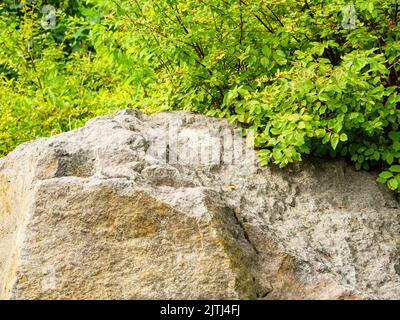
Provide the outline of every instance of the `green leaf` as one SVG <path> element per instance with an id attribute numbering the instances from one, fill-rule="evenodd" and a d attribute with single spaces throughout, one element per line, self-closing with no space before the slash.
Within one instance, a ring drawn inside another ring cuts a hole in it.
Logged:
<path id="1" fill-rule="evenodd" d="M 50 88 L 47 89 L 48 97 L 50 99 L 48 99 L 50 103 L 54 104 L 52 105 L 57 105 L 57 99 L 53 92 Z"/>
<path id="2" fill-rule="evenodd" d="M 340 141 L 345 142 L 349 139 L 348 138 L 346 134 L 344 133 L 343 132 L 340 136 Z"/>
<path id="3" fill-rule="evenodd" d="M 393 177 L 393 173 L 392 173 L 388 171 L 383 171 L 383 172 L 379 174 L 378 179 L 380 183 L 385 183 L 389 178 Z"/>
<path id="4" fill-rule="evenodd" d="M 262 49 L 262 51 L 263 55 L 267 58 L 270 57 L 271 53 L 271 48 L 268 46 L 264 46 Z"/>
<path id="5" fill-rule="evenodd" d="M 388 164 L 392 164 L 394 160 L 394 156 L 390 153 L 388 155 L 387 153 L 386 161 Z"/>
<path id="6" fill-rule="evenodd" d="M 280 161 L 282 159 L 283 155 L 282 151 L 278 149 L 274 149 L 273 152 L 273 156 L 276 161 Z"/>
<path id="7" fill-rule="evenodd" d="M 334 150 L 336 150 L 336 148 L 339 142 L 339 135 L 336 133 L 332 135 L 331 141 L 331 145 Z"/>
<path id="8" fill-rule="evenodd" d="M 389 169 L 391 172 L 400 173 L 400 165 L 394 165 L 389 168 Z"/>
<path id="9" fill-rule="evenodd" d="M 325 144 L 329 142 L 327 141 L 329 141 L 331 137 L 331 133 L 327 133 L 327 135 L 326 133 L 323 139 L 322 138 L 322 143 Z"/>
<path id="10" fill-rule="evenodd" d="M 394 142 L 399 141 L 400 141 L 400 132 L 391 131 L 389 134 L 390 139 Z"/>
<path id="11" fill-rule="evenodd" d="M 400 141 L 395 141 L 393 144 L 393 149 L 396 151 L 400 151 Z"/>
<path id="12" fill-rule="evenodd" d="M 287 60 L 285 56 L 285 53 L 281 50 L 276 50 L 275 52 L 274 50 L 273 56 L 274 60 L 280 65 L 285 65 L 287 64 Z"/>
<path id="13" fill-rule="evenodd" d="M 371 13 L 373 13 L 374 9 L 374 3 L 370 1 L 371 2 L 368 2 L 367 6 L 367 10 Z"/>
<path id="14" fill-rule="evenodd" d="M 373 154 L 374 154 L 375 151 L 374 148 L 370 147 L 372 148 L 367 149 L 364 154 L 367 156 L 369 156 Z"/>
<path id="15" fill-rule="evenodd" d="M 377 160 L 375 161 L 379 161 L 379 160 L 381 156 L 381 154 L 377 151 L 375 151 L 372 157 L 372 159 Z"/>
<path id="16" fill-rule="evenodd" d="M 398 188 L 399 184 L 399 181 L 398 183 L 397 179 L 394 178 L 388 181 L 388 187 L 392 190 L 396 190 Z"/>

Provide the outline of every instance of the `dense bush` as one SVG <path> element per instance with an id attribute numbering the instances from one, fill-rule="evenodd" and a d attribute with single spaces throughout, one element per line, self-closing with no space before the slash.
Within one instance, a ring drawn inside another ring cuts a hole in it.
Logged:
<path id="1" fill-rule="evenodd" d="M 353 1 L 357 16 L 353 27 L 350 14 L 344 8 L 348 1 L 278 0 L 136 0 L 130 1 L 88 0 L 75 5 L 73 10 L 59 1 L 52 3 L 59 8 L 57 29 L 44 31 L 37 22 L 41 10 L 27 10 L 25 5 L 19 7 L 3 5 L 0 33 L 0 48 L 6 41 L 8 50 L 0 50 L 0 65 L 4 69 L 0 95 L 0 133 L 9 143 L 0 146 L 0 153 L 33 135 L 46 134 L 68 129 L 70 117 L 74 126 L 95 115 L 126 105 L 137 106 L 148 112 L 176 109 L 185 109 L 238 121 L 246 128 L 255 130 L 261 164 L 274 163 L 282 167 L 293 161 L 300 161 L 303 154 L 342 156 L 354 162 L 357 169 L 380 169 L 379 181 L 396 191 L 400 186 L 400 140 L 399 123 L 400 115 L 399 10 L 398 1 L 364 0 Z M 40 2 L 31 0 L 31 6 L 38 8 Z"/>
<path id="2" fill-rule="evenodd" d="M 99 33 L 94 32 L 103 17 L 89 6 L 79 6 L 80 1 L 50 1 L 57 9 L 56 29 L 45 30 L 40 23 L 43 17 L 41 9 L 45 1 L 21 1 L 8 0 L 0 4 L 0 156 L 4 155 L 20 143 L 42 136 L 46 136 L 75 128 L 82 125 L 87 119 L 121 108 L 129 106 L 136 91 L 131 85 L 130 75 L 133 70 L 115 62 L 112 51 L 108 50 L 108 39 L 106 33 L 102 39 Z"/>

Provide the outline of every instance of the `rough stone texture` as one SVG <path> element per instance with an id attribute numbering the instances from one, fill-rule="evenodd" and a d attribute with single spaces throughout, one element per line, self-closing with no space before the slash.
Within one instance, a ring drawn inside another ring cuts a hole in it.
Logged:
<path id="1" fill-rule="evenodd" d="M 94 119 L 81 129 L 22 145 L 0 161 L 0 299 L 111 299 L 115 298 L 134 299 L 182 298 L 191 299 L 400 299 L 400 211 L 398 199 L 383 187 L 376 184 L 374 174 L 354 171 L 351 166 L 342 161 L 309 159 L 282 170 L 273 167 L 261 168 L 253 166 L 251 153 L 242 158 L 229 156 L 230 149 L 240 152 L 242 139 L 221 140 L 221 132 L 225 134 L 234 128 L 224 121 L 184 112 L 168 113 L 146 116 L 135 110 L 123 110 L 111 116 Z M 196 161 L 195 152 L 198 148 L 221 147 L 222 155 Z M 178 137 L 174 138 L 171 128 L 177 128 Z"/>

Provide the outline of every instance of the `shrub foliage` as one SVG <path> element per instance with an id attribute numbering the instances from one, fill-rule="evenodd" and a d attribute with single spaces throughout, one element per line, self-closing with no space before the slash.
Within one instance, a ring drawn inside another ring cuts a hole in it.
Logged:
<path id="1" fill-rule="evenodd" d="M 219 117 L 227 117 L 255 131 L 260 162 L 265 165 L 272 163 L 283 167 L 307 154 L 319 156 L 342 156 L 354 162 L 357 169 L 380 169 L 378 181 L 386 184 L 393 190 L 400 190 L 400 134 L 399 129 L 400 109 L 400 39 L 400 8 L 397 0 L 354 0 L 351 7 L 349 1 L 283 0 L 114 0 L 48 1 L 57 8 L 57 28 L 45 31 L 39 24 L 42 1 L 23 1 L 17 5 L 9 0 L 0 6 L 1 21 L 0 36 L 0 111 L 0 140 L 0 152 L 5 153 L 17 144 L 35 135 L 47 135 L 79 125 L 92 116 L 125 106 L 136 106 L 147 112 L 184 109 Z"/>

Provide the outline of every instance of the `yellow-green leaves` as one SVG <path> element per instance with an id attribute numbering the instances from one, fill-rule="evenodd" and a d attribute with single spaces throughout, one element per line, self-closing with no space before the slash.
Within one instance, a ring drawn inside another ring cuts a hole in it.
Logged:
<path id="1" fill-rule="evenodd" d="M 336 148 L 339 142 L 339 135 L 336 133 L 334 133 L 331 138 L 331 145 L 334 151 L 335 149 L 336 151 Z"/>
<path id="2" fill-rule="evenodd" d="M 391 165 L 387 170 L 380 173 L 377 180 L 380 183 L 387 183 L 387 186 L 392 190 L 397 190 L 400 186 L 400 165 Z"/>
<path id="3" fill-rule="evenodd" d="M 340 136 L 340 141 L 345 142 L 349 139 L 348 138 L 346 134 L 344 133 L 343 132 Z"/>
<path id="4" fill-rule="evenodd" d="M 273 52 L 273 56 L 274 60 L 278 63 L 278 65 L 282 66 L 287 64 L 287 60 L 285 54 L 282 50 L 277 50 Z"/>
<path id="5" fill-rule="evenodd" d="M 400 173 L 400 165 L 394 165 L 390 167 L 389 170 L 391 172 L 396 173 Z"/>
<path id="6" fill-rule="evenodd" d="M 392 178 L 394 179 L 390 179 L 387 183 L 388 187 L 392 190 L 396 190 L 399 186 L 399 179 L 397 178 Z"/>

